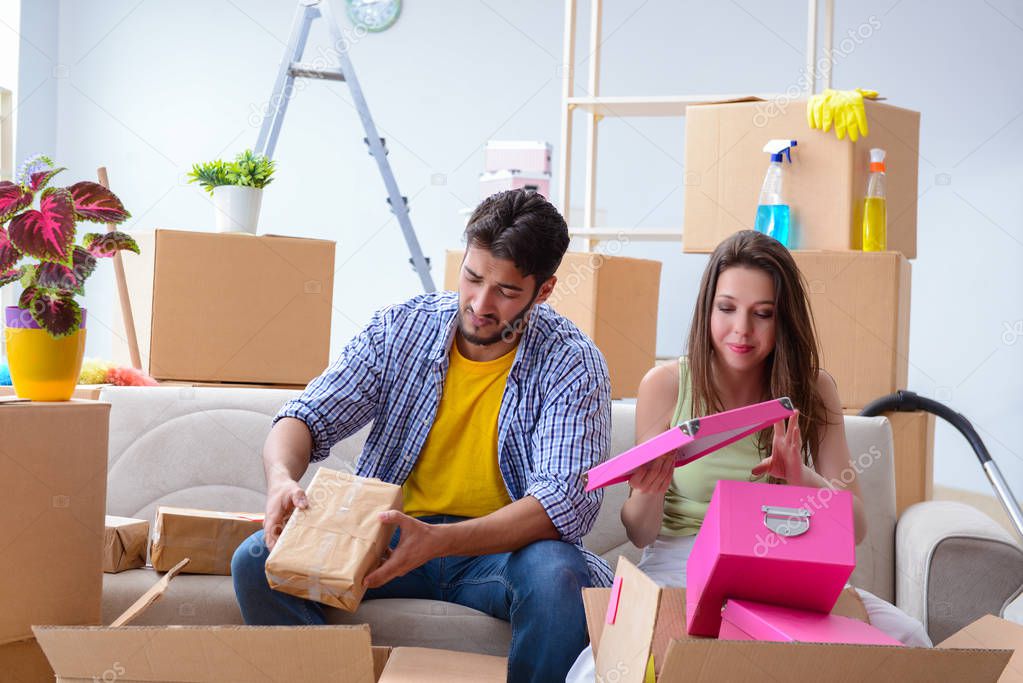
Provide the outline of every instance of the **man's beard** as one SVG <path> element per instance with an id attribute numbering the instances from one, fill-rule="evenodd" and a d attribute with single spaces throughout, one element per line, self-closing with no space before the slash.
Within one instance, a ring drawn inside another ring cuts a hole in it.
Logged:
<path id="1" fill-rule="evenodd" d="M 501 326 L 501 330 L 488 337 L 477 335 L 469 331 L 464 315 L 463 309 L 459 308 L 458 319 L 458 326 L 462 335 L 469 343 L 479 346 L 489 346 L 501 341 L 511 341 L 524 330 L 524 320 L 529 313 L 536 298 L 535 294 L 527 305 L 510 321 Z M 486 319 L 495 320 L 489 316 L 481 316 Z"/>

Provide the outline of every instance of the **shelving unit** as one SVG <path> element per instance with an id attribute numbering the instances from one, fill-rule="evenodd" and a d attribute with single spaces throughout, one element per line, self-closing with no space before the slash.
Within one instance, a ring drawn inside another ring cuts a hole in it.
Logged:
<path id="1" fill-rule="evenodd" d="M 560 171 L 559 176 L 560 206 L 567 216 L 571 198 L 572 149 L 574 130 L 574 113 L 578 111 L 586 114 L 586 146 L 583 218 L 581 225 L 569 225 L 570 236 L 584 238 L 587 251 L 592 250 L 598 242 L 626 235 L 632 240 L 669 242 L 682 240 L 682 226 L 665 228 L 612 228 L 595 226 L 596 204 L 596 182 L 599 122 L 605 118 L 652 117 L 683 117 L 690 105 L 733 100 L 752 96 L 767 100 L 778 96 L 773 94 L 734 94 L 639 96 L 604 96 L 600 94 L 601 43 L 602 29 L 602 0 L 591 0 L 590 13 L 588 82 L 585 95 L 577 96 L 575 92 L 575 59 L 577 12 L 577 0 L 565 0 L 565 22 L 563 48 L 563 73 Z M 818 76 L 824 77 L 825 87 L 831 87 L 831 65 L 817 73 L 817 17 L 819 0 L 808 0 L 808 17 L 806 73 L 812 75 L 808 80 L 808 94 L 815 92 Z M 830 54 L 833 40 L 833 0 L 824 0 L 824 54 Z"/>

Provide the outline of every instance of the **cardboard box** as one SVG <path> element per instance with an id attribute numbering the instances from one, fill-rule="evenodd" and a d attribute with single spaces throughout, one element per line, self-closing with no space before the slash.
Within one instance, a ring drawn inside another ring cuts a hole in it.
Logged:
<path id="1" fill-rule="evenodd" d="M 4 488 L 0 517 L 5 521 L 0 527 L 0 575 L 4 576 L 0 596 L 0 645 L 32 637 L 31 624 L 45 622 L 72 624 L 100 624 L 102 579 L 102 546 L 106 500 L 109 404 L 80 400 L 52 403 L 37 403 L 8 398 L 0 401 L 0 479 Z"/>
<path id="2" fill-rule="evenodd" d="M 852 496 L 848 491 L 726 480 L 718 480 L 703 523 L 694 542 L 687 566 L 687 632 L 694 635 L 717 636 L 721 621 L 721 611 L 726 599 L 737 598 L 793 607 L 828 614 L 834 605 L 856 565 Z"/>
<path id="3" fill-rule="evenodd" d="M 311 683 L 368 683 L 374 680 L 374 668 L 378 655 L 371 650 L 369 625 L 300 627 L 210 626 L 132 627 L 127 625 L 163 595 L 172 579 L 188 562 L 184 560 L 170 570 L 108 627 L 33 626 L 33 632 L 57 675 L 57 683 L 90 683 L 94 681 L 185 683 L 248 683 L 252 681 L 307 681 Z"/>
<path id="4" fill-rule="evenodd" d="M 797 252 L 791 252 L 805 279 L 821 352 L 821 364 L 835 379 L 843 408 L 862 408 L 872 400 L 906 387 L 908 378 L 911 264 L 900 254 L 893 252 Z"/>
<path id="5" fill-rule="evenodd" d="M 718 637 L 723 640 L 749 640 L 779 642 L 807 642 L 902 646 L 902 643 L 869 624 L 859 620 L 830 614 L 824 614 L 748 601 L 729 599 L 722 611 L 722 622 Z"/>
<path id="6" fill-rule="evenodd" d="M 403 503 L 401 487 L 375 479 L 365 478 L 321 467 L 316 472 L 306 492 L 309 505 L 308 509 L 295 511 L 286 524 L 265 565 L 267 578 L 272 589 L 354 612 L 364 596 L 363 578 L 380 564 L 395 528 L 380 521 L 378 513 L 393 509 L 401 511 Z"/>
<path id="7" fill-rule="evenodd" d="M 544 141 L 511 141 L 491 140 L 486 143 L 484 154 L 484 172 L 491 172 L 510 169 L 515 169 L 525 172 L 551 174 L 552 145 Z"/>
<path id="8" fill-rule="evenodd" d="M 160 230 L 135 234 L 142 254 L 125 253 L 123 260 L 132 303 L 143 366 L 154 378 L 206 382 L 241 382 L 263 384 L 306 384 L 329 365 L 335 243 L 322 240 L 240 234 Z M 114 318 L 113 353 L 115 363 L 130 364 L 122 321 L 119 315 Z"/>
<path id="9" fill-rule="evenodd" d="M 191 560 L 183 571 L 187 573 L 225 575 L 230 575 L 231 561 L 235 551 L 243 541 L 263 527 L 263 513 L 231 513 L 160 506 L 157 511 L 152 535 L 151 560 L 153 567 L 158 571 L 166 571 L 186 557 Z"/>
<path id="10" fill-rule="evenodd" d="M 73 399 L 99 400 L 99 396 L 103 388 L 113 385 L 107 384 L 92 384 L 84 385 L 80 384 L 75 387 L 72 396 Z M 14 387 L 10 385 L 0 386 L 0 397 L 12 396 L 16 396 Z"/>
<path id="11" fill-rule="evenodd" d="M 379 683 L 502 683 L 507 680 L 507 658 L 482 654 L 410 647 L 396 647 L 391 650 L 385 666 L 379 679 Z"/>
<path id="12" fill-rule="evenodd" d="M 2 680 L 14 683 L 53 683 L 55 674 L 45 655 L 34 638 L 30 638 L 0 646 L 0 671 Z"/>
<path id="13" fill-rule="evenodd" d="M 995 648 L 1015 651 L 998 681 L 1002 683 L 1023 683 L 1023 626 L 991 615 L 987 614 L 937 645 L 938 648 Z"/>
<path id="14" fill-rule="evenodd" d="M 149 533 L 149 521 L 108 515 L 105 520 L 104 545 L 103 558 L 104 562 L 103 571 L 107 573 L 118 573 L 126 570 L 145 566 L 147 561 L 147 548 Z"/>
<path id="15" fill-rule="evenodd" d="M 686 111 L 683 251 L 688 252 L 710 252 L 731 233 L 753 227 L 760 192 L 770 158 L 762 149 L 770 139 L 796 139 L 798 144 L 791 152 L 792 163 L 784 162 L 784 198 L 792 209 L 793 232 L 789 243 L 794 249 L 855 250 L 862 249 L 862 206 L 869 174 L 869 149 L 879 147 L 887 152 L 887 247 L 910 258 L 916 258 L 919 136 L 920 113 L 869 100 L 865 104 L 870 135 L 855 142 L 837 139 L 833 131 L 825 133 L 807 126 L 804 101 L 794 101 L 781 108 L 777 103 L 759 101 L 693 106 Z"/>
<path id="16" fill-rule="evenodd" d="M 620 558 L 617 573 L 622 579 L 622 588 L 614 623 L 603 623 L 595 630 L 593 621 L 605 622 L 607 610 L 593 604 L 600 595 L 584 588 L 587 621 L 595 651 L 597 680 L 642 683 L 649 657 L 653 655 L 657 682 L 664 683 L 699 681 L 782 680 L 794 683 L 828 681 L 892 680 L 921 682 L 939 680 L 972 681 L 997 681 L 1013 653 L 1008 649 L 963 649 L 961 643 L 950 643 L 950 649 L 809 643 L 780 643 L 749 641 L 729 641 L 685 635 L 683 607 L 686 601 L 684 589 L 662 589 L 625 558 Z M 993 638 L 983 633 L 973 642 L 980 648 L 1005 647 Z"/>
<path id="17" fill-rule="evenodd" d="M 571 253 L 566 253 L 557 272 L 558 282 L 548 303 L 559 313 L 573 322 L 581 331 L 592 339 L 604 356 L 609 370 L 613 399 L 636 397 L 641 378 L 655 365 L 658 306 L 661 266 L 659 261 L 637 259 L 593 253 Z M 445 289 L 456 290 L 464 251 L 448 251 L 445 270 Z"/>
<path id="18" fill-rule="evenodd" d="M 904 510 L 916 503 L 933 499 L 933 461 L 935 422 L 935 415 L 923 411 L 912 412 L 889 412 L 883 414 L 890 421 L 893 438 L 897 516 L 901 516 Z M 848 415 L 858 415 L 859 409 L 848 409 L 844 412 Z"/>

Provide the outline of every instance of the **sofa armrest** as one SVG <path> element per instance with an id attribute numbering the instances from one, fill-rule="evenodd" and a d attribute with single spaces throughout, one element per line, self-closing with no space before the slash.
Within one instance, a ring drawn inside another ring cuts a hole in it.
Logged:
<path id="1" fill-rule="evenodd" d="M 896 526 L 896 595 L 898 607 L 921 622 L 934 642 L 939 642 L 985 614 L 1002 615 L 1004 608 L 1023 590 L 1023 548 L 1005 529 L 976 509 L 963 503 L 948 501 L 928 501 L 911 506 L 903 513 Z"/>

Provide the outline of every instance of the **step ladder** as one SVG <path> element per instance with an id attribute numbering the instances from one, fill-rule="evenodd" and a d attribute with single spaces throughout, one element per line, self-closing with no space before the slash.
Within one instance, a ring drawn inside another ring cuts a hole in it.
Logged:
<path id="1" fill-rule="evenodd" d="M 265 110 L 254 152 L 272 158 L 287 108 L 294 93 L 295 80 L 299 78 L 344 82 L 348 84 L 354 104 L 362 123 L 366 136 L 364 140 L 376 162 L 387 191 L 387 202 L 397 219 L 411 255 L 410 262 L 416 271 L 427 293 L 435 291 L 429 259 L 425 258 L 409 217 L 407 197 L 401 195 L 387 158 L 386 140 L 379 136 L 348 54 L 349 40 L 344 37 L 332 13 L 329 1 L 301 0 L 298 4 L 287 45 L 266 111 Z M 321 16 L 325 19 L 330 32 L 333 47 L 329 51 L 337 60 L 337 65 L 326 67 L 301 61 L 306 45 L 312 23 Z"/>

